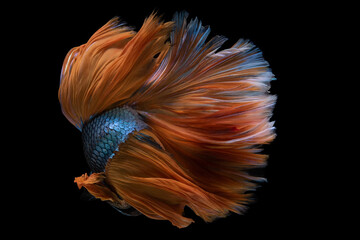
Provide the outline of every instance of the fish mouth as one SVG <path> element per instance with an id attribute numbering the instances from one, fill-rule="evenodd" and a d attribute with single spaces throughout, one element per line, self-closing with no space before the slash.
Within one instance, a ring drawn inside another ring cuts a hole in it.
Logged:
<path id="1" fill-rule="evenodd" d="M 117 205 L 115 202 L 107 201 L 109 205 L 122 214 L 126 216 L 137 216 L 141 215 L 141 213 L 133 207 L 129 205 L 125 208 L 121 207 L 121 208 L 118 206 Z"/>

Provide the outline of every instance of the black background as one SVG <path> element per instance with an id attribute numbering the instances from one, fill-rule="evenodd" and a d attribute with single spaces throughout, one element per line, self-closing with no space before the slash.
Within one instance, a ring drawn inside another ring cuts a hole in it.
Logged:
<path id="1" fill-rule="evenodd" d="M 36 235 L 45 234 L 44 229 L 49 230 L 51 236 L 101 236 L 134 237 L 144 234 L 149 238 L 155 236 L 174 237 L 210 237 L 220 234 L 223 238 L 278 237 L 290 237 L 307 232 L 316 227 L 317 217 L 308 213 L 307 204 L 311 200 L 304 184 L 310 173 L 304 171 L 304 162 L 309 161 L 309 153 L 303 150 L 314 147 L 311 139 L 304 142 L 308 131 L 307 121 L 308 115 L 304 114 L 311 92 L 307 92 L 309 81 L 304 75 L 303 56 L 310 53 L 305 43 L 314 36 L 311 26 L 318 24 L 312 18 L 316 10 L 310 5 L 292 4 L 266 4 L 259 2 L 190 2 L 162 3 L 154 1 L 144 3 L 136 1 L 125 3 L 90 2 L 82 5 L 71 3 L 32 6 L 22 6 L 23 11 L 17 13 L 17 17 L 20 21 L 21 34 L 26 40 L 26 53 L 23 58 L 27 63 L 19 73 L 26 70 L 27 77 L 22 87 L 30 96 L 23 102 L 31 101 L 32 106 L 28 114 L 31 128 L 25 148 L 30 160 L 23 160 L 22 168 L 27 174 L 20 187 L 16 190 L 21 196 L 14 215 L 14 223 L 30 227 L 25 230 Z M 188 209 L 184 210 L 186 215 L 194 218 L 196 222 L 184 229 L 178 229 L 169 222 L 153 220 L 143 216 L 135 217 L 127 217 L 118 213 L 108 205 L 99 201 L 84 201 L 80 199 L 81 192 L 73 182 L 74 178 L 89 171 L 82 150 L 81 133 L 66 120 L 62 113 L 57 97 L 61 67 L 65 56 L 72 47 L 85 43 L 94 32 L 114 16 L 118 16 L 129 25 L 138 30 L 145 18 L 155 10 L 166 20 L 170 21 L 174 12 L 185 10 L 190 13 L 190 18 L 198 17 L 204 25 L 210 25 L 213 35 L 225 35 L 229 40 L 223 47 L 229 47 L 240 38 L 248 39 L 261 49 L 277 80 L 272 82 L 271 93 L 277 95 L 278 99 L 272 120 L 275 120 L 277 138 L 272 144 L 265 146 L 264 152 L 270 155 L 267 166 L 262 172 L 269 182 L 261 184 L 255 195 L 256 201 L 250 205 L 245 215 L 232 214 L 226 218 L 216 220 L 212 223 L 205 223 Z M 24 204 L 24 194 L 27 199 Z"/>

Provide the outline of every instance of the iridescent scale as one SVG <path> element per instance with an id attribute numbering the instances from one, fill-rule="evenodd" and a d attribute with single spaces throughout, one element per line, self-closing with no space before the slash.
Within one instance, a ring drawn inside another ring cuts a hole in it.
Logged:
<path id="1" fill-rule="evenodd" d="M 105 171 L 105 167 L 108 160 L 113 157 L 120 144 L 125 142 L 129 134 L 135 131 L 139 131 L 145 128 L 146 124 L 142 121 L 136 111 L 127 106 L 112 109 L 101 114 L 93 118 L 85 124 L 82 130 L 82 137 L 85 156 L 92 172 L 101 172 Z"/>

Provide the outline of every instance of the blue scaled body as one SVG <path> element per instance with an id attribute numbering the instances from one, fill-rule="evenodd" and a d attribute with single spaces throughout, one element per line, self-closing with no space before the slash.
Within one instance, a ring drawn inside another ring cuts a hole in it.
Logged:
<path id="1" fill-rule="evenodd" d="M 85 156 L 89 166 L 92 172 L 104 172 L 107 161 L 113 157 L 118 148 L 121 143 L 125 142 L 129 134 L 135 131 L 139 131 L 145 128 L 146 124 L 141 119 L 137 112 L 128 106 L 118 107 L 105 112 L 93 118 L 85 124 L 82 130 L 82 137 Z"/>

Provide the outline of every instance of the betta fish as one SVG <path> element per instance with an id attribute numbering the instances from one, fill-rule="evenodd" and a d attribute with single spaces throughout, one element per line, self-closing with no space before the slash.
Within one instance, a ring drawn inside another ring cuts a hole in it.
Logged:
<path id="1" fill-rule="evenodd" d="M 86 44 L 73 48 L 67 53 L 62 67 L 58 95 L 63 114 L 81 133 L 85 158 L 91 171 L 75 178 L 78 188 L 85 188 L 92 196 L 105 202 L 126 215 L 144 215 L 152 219 L 167 220 L 177 227 L 183 228 L 195 221 L 184 214 L 185 205 L 206 222 L 234 213 L 243 214 L 251 200 L 251 193 L 263 178 L 250 173 L 249 169 L 265 167 L 268 155 L 262 153 L 261 145 L 270 143 L 275 137 L 274 122 L 270 120 L 277 97 L 269 93 L 270 83 L 274 78 L 268 62 L 264 60 L 261 51 L 249 41 L 241 39 L 228 49 L 220 49 L 226 38 L 222 36 L 215 36 L 208 40 L 210 28 L 203 25 L 197 18 L 189 20 L 186 11 L 174 15 L 172 21 L 166 22 L 154 13 L 145 19 L 138 33 L 117 18 L 113 18 L 93 34 Z"/>

